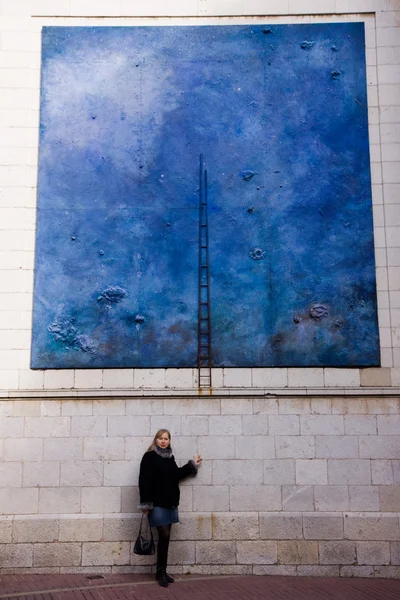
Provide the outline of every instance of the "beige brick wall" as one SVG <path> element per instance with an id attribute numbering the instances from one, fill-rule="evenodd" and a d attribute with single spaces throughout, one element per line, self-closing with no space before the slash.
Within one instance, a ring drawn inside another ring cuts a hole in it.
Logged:
<path id="1" fill-rule="evenodd" d="M 395 0 L 318 0 L 152 0 L 144 3 L 127 0 L 87 0 L 83 3 L 77 0 L 2 0 L 0 7 L 0 29 L 1 43 L 0 66 L 1 87 L 0 102 L 0 334 L 0 397 L 32 396 L 41 389 L 62 396 L 67 389 L 81 395 L 95 389 L 107 396 L 109 391 L 130 391 L 140 395 L 145 390 L 171 395 L 171 390 L 195 394 L 198 386 L 196 369 L 93 370 L 31 371 L 29 365 L 32 302 L 39 108 L 40 61 L 40 34 L 42 25 L 153 24 L 153 16 L 164 17 L 163 24 L 208 23 L 245 23 L 250 21 L 292 23 L 350 20 L 365 21 L 369 113 L 379 316 L 382 366 L 374 369 L 214 369 L 213 384 L 216 389 L 239 388 L 250 395 L 254 388 L 302 393 L 311 390 L 327 393 L 343 390 L 381 393 L 400 386 L 400 211 L 399 207 L 400 173 L 400 85 L 399 61 L 400 43 L 399 6 Z"/>
<path id="2" fill-rule="evenodd" d="M 0 402 L 2 428 L 0 446 L 0 572 L 20 572 L 24 569 L 67 570 L 141 571 L 154 568 L 154 557 L 140 559 L 131 550 L 138 528 L 138 475 L 140 459 L 159 424 L 172 427 L 174 453 L 181 464 L 199 451 L 205 459 L 197 477 L 181 484 L 181 524 L 174 527 L 170 569 L 179 573 L 250 573 L 400 577 L 400 400 L 396 398 L 250 398 L 163 399 L 127 398 L 123 400 L 5 400 Z"/>
<path id="3" fill-rule="evenodd" d="M 205 460 L 198 477 L 182 485 L 181 524 L 175 527 L 171 551 L 172 570 L 177 572 L 389 577 L 400 577 L 400 400 L 400 6 L 398 0 L 152 0 L 141 2 L 122 0 L 0 0 L 0 408 L 0 572 L 144 571 L 153 569 L 154 558 L 142 558 L 132 554 L 132 542 L 138 529 L 137 478 L 140 458 L 157 428 L 166 426 L 172 430 L 176 460 L 183 461 L 200 451 Z M 36 204 L 36 178 L 38 143 L 40 55 L 40 32 L 42 25 L 153 24 L 153 16 L 164 17 L 163 24 L 197 23 L 193 16 L 203 23 L 262 22 L 291 23 L 350 20 L 365 21 L 371 161 L 379 316 L 382 367 L 371 369 L 213 369 L 214 396 L 199 397 L 196 369 L 31 371 L 29 367 Z"/>

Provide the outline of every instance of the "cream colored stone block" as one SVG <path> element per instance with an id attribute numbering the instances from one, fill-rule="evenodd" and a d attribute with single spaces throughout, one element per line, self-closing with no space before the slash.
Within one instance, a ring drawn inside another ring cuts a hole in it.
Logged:
<path id="1" fill-rule="evenodd" d="M 13 518 L 15 517 L 11 516 L 0 516 L 0 544 L 4 544 L 12 542 L 12 532 Z"/>
<path id="2" fill-rule="evenodd" d="M 195 545 L 196 549 L 196 563 L 201 565 L 202 564 L 236 564 L 236 556 L 235 545 L 230 542 L 232 541 L 196 541 Z"/>
<path id="3" fill-rule="evenodd" d="M 348 485 L 327 485 L 323 486 L 314 486 L 315 508 L 318 511 L 342 511 L 349 510 L 349 500 Z"/>
<path id="4" fill-rule="evenodd" d="M 254 565 L 252 569 L 252 575 L 285 576 L 295 576 L 297 572 L 297 566 L 293 565 Z"/>
<path id="5" fill-rule="evenodd" d="M 172 564 L 182 565 L 193 564 L 195 561 L 195 541 L 171 541 L 170 546 L 169 552 L 168 559 Z"/>
<path id="6" fill-rule="evenodd" d="M 81 508 L 83 513 L 119 513 L 121 510 L 121 487 L 84 487 L 82 490 Z"/>
<path id="7" fill-rule="evenodd" d="M 72 370 L 62 369 L 64 370 L 46 370 L 44 373 L 44 389 L 69 389 L 73 388 L 74 384 L 74 371 Z"/>
<path id="8" fill-rule="evenodd" d="M 278 436 L 275 438 L 276 454 L 277 458 L 315 458 L 315 437 L 303 435 L 301 436 Z"/>
<path id="9" fill-rule="evenodd" d="M 330 387 L 356 387 L 360 385 L 360 378 L 359 369 L 345 369 L 325 368 L 324 371 L 325 382 L 325 386 Z"/>
<path id="10" fill-rule="evenodd" d="M 82 544 L 82 565 L 85 566 L 120 565 L 129 564 L 130 560 L 130 546 L 129 542 L 88 542 Z"/>
<path id="11" fill-rule="evenodd" d="M 31 518 L 18 516 L 14 516 L 13 525 L 12 539 L 14 543 L 25 543 L 29 542 L 33 543 L 48 542 L 54 542 L 58 541 L 58 516 L 52 516 L 48 518 L 39 517 L 36 515 L 32 515 Z"/>
<path id="12" fill-rule="evenodd" d="M 197 451 L 198 447 L 197 440 L 196 436 L 186 436 L 182 435 L 174 438 L 173 443 L 173 451 L 175 458 L 178 462 L 179 466 L 185 464 L 188 460 L 192 459 L 194 455 L 198 453 Z"/>
<path id="13" fill-rule="evenodd" d="M 18 462 L 10 462 L 6 463 L 0 463 L 0 487 L 5 488 L 21 487 L 22 477 L 22 464 Z"/>
<path id="14" fill-rule="evenodd" d="M 281 539 L 285 540 L 292 539 L 302 539 L 303 535 L 302 513 L 263 513 L 261 512 L 259 516 L 260 522 L 260 537 L 263 539 Z"/>
<path id="15" fill-rule="evenodd" d="M 391 460 L 372 460 L 371 462 L 372 484 L 377 485 L 390 485 L 394 483 L 393 473 L 392 462 Z"/>
<path id="16" fill-rule="evenodd" d="M 175 389 L 191 389 L 194 383 L 193 380 L 193 369 L 176 369 L 170 368 L 165 370 L 165 387 Z"/>
<path id="17" fill-rule="evenodd" d="M 285 435 L 283 436 L 300 435 L 300 417 L 297 415 L 271 415 L 269 418 L 269 434 L 278 436 Z"/>
<path id="18" fill-rule="evenodd" d="M 377 419 L 375 415 L 346 415 L 344 418 L 345 430 L 346 436 L 371 435 L 377 435 Z"/>
<path id="19" fill-rule="evenodd" d="M 70 417 L 47 417 L 25 417 L 25 436 L 28 437 L 44 438 L 51 437 L 68 437 L 70 434 L 71 426 Z"/>
<path id="20" fill-rule="evenodd" d="M 91 461 L 87 460 L 81 461 L 66 461 L 61 462 L 60 486 L 65 487 L 74 487 L 83 486 L 87 487 L 92 486 L 100 486 L 103 482 L 103 461 Z"/>
<path id="21" fill-rule="evenodd" d="M 330 485 L 341 485 L 345 484 L 350 485 L 352 484 L 367 485 L 371 484 L 371 480 L 370 461 L 359 459 L 352 459 L 342 460 L 330 459 L 328 462 L 328 481 Z"/>
<path id="22" fill-rule="evenodd" d="M 237 415 L 244 414 L 251 415 L 253 411 L 252 408 L 252 399 L 240 398 L 227 399 L 223 398 L 221 401 L 221 414 L 226 415 Z"/>
<path id="23" fill-rule="evenodd" d="M 125 447 L 124 438 L 120 437 L 103 438 L 101 437 L 88 437 L 83 439 L 83 459 L 86 461 L 111 460 L 123 460 L 125 457 Z M 128 459 L 134 458 L 131 456 L 127 456 Z"/>
<path id="24" fill-rule="evenodd" d="M 249 486 L 243 485 L 237 485 L 230 488 L 230 509 L 237 512 L 242 511 L 251 511 L 282 510 L 281 487 L 277 485 L 253 485 Z M 194 498 L 196 503 L 196 492 Z"/>
<path id="25" fill-rule="evenodd" d="M 33 544 L 6 544 L 0 544 L 0 562 L 2 569 L 8 568 L 15 569 L 25 567 L 32 567 L 33 561 Z"/>
<path id="26" fill-rule="evenodd" d="M 252 368 L 252 383 L 254 387 L 269 388 L 282 388 L 287 387 L 288 383 L 288 378 L 287 369 L 283 368 Z"/>
<path id="27" fill-rule="evenodd" d="M 225 512 L 229 510 L 229 487 L 226 485 L 200 486 L 195 485 L 193 489 L 194 492 L 193 497 L 193 510 L 196 512 Z M 235 510 L 235 508 L 231 505 L 231 509 Z M 246 511 L 246 508 L 242 509 Z"/>
<path id="28" fill-rule="evenodd" d="M 76 515 L 72 518 L 68 515 L 60 515 L 59 522 L 59 542 L 81 542 L 100 541 L 103 537 L 103 515 L 81 515 Z"/>
<path id="29" fill-rule="evenodd" d="M 320 540 L 328 540 L 343 539 L 343 517 L 333 513 L 315 514 L 317 513 L 309 514 L 305 513 L 303 516 L 303 521 L 304 539 Z"/>
<path id="30" fill-rule="evenodd" d="M 386 565 L 390 563 L 390 547 L 389 542 L 375 542 L 369 541 L 367 542 L 359 541 L 356 542 L 357 560 L 358 564 L 363 565 Z"/>
<path id="31" fill-rule="evenodd" d="M 280 398 L 279 403 L 279 414 L 293 414 L 297 415 L 304 414 L 309 414 L 311 411 L 311 401 L 305 397 L 298 398 Z"/>
<path id="32" fill-rule="evenodd" d="M 53 460 L 57 461 L 70 460 L 80 460 L 83 456 L 83 438 L 46 438 L 44 441 L 44 447 L 43 454 L 44 460 Z"/>
<path id="33" fill-rule="evenodd" d="M 166 386 L 166 369 L 136 369 L 134 372 L 134 378 L 135 388 L 150 389 L 164 389 Z M 173 375 L 169 379 L 170 383 L 173 383 Z M 175 370 L 172 372 L 175 373 Z"/>
<path id="34" fill-rule="evenodd" d="M 182 416 L 182 435 L 187 436 L 191 436 L 208 435 L 208 416 Z"/>
<path id="35" fill-rule="evenodd" d="M 13 404 L 13 417 L 25 417 L 40 416 L 40 401 L 31 400 L 27 401 L 15 401 Z"/>
<path id="36" fill-rule="evenodd" d="M 252 374 L 251 369 L 224 369 L 224 387 L 252 387 L 252 382 L 251 376 Z"/>
<path id="37" fill-rule="evenodd" d="M 209 417 L 209 431 L 211 436 L 221 436 L 242 435 L 242 417 L 238 415 L 231 415 L 215 416 L 213 415 Z"/>
<path id="38" fill-rule="evenodd" d="M 302 387 L 324 387 L 324 372 L 322 368 L 288 368 L 288 383 L 289 387 L 299 388 Z"/>
<path id="39" fill-rule="evenodd" d="M 107 417 L 103 416 L 74 416 L 70 417 L 67 417 L 71 419 L 71 437 L 97 437 L 109 435 L 113 437 L 112 427 L 113 419 L 117 419 L 121 417 L 109 417 L 109 428 L 107 433 Z"/>
<path id="40" fill-rule="evenodd" d="M 201 416 L 214 414 L 220 414 L 221 410 L 220 404 L 220 400 L 207 398 L 202 398 L 198 399 L 190 397 L 190 398 L 175 399 L 169 398 L 162 401 L 146 400 L 132 401 L 127 406 L 127 414 L 131 414 L 129 410 L 130 405 L 135 407 L 135 411 L 133 414 L 143 414 L 160 415 L 162 414 L 175 416 L 188 415 Z"/>
<path id="41" fill-rule="evenodd" d="M 93 410 L 93 405 L 92 400 L 80 400 L 63 400 L 61 407 L 61 413 L 63 417 L 70 416 L 92 416 Z"/>
<path id="42" fill-rule="evenodd" d="M 400 565 L 400 542 L 390 542 L 391 561 L 390 559 L 390 561 L 392 565 Z"/>
<path id="43" fill-rule="evenodd" d="M 377 417 L 378 431 L 378 435 L 383 436 L 393 436 L 400 435 L 400 414 L 398 415 L 378 415 Z"/>
<path id="44" fill-rule="evenodd" d="M 74 377 L 74 387 L 78 389 L 99 389 L 103 387 L 103 371 L 100 369 L 84 369 L 82 370 L 75 370 Z"/>
<path id="45" fill-rule="evenodd" d="M 385 415 L 394 414 L 399 414 L 400 410 L 400 399 L 396 398 L 380 398 L 379 397 L 372 399 L 366 399 L 367 408 L 367 412 L 371 414 L 381 414 Z"/>
<path id="46" fill-rule="evenodd" d="M 211 436 L 199 437 L 198 440 L 198 451 L 203 457 L 207 457 L 207 460 L 218 459 L 229 459 L 235 457 L 235 438 L 232 436 Z"/>
<path id="47" fill-rule="evenodd" d="M 354 563 L 356 559 L 356 553 L 355 542 L 351 541 L 321 541 L 319 544 L 319 560 L 320 564 L 334 565 L 335 564 L 341 565 L 350 564 L 350 565 Z"/>
<path id="48" fill-rule="evenodd" d="M 318 562 L 318 543 L 315 541 L 309 541 L 292 540 L 288 541 L 277 541 L 278 553 L 278 561 L 282 564 L 314 564 Z"/>
<path id="49" fill-rule="evenodd" d="M 41 408 L 41 415 L 42 417 L 53 416 L 61 416 L 61 400 L 42 400 L 40 404 Z"/>
<path id="50" fill-rule="evenodd" d="M 237 459 L 256 459 L 273 458 L 275 455 L 274 439 L 271 437 L 254 435 L 253 437 L 241 436 L 235 437 L 235 454 Z"/>
<path id="51" fill-rule="evenodd" d="M 24 419 L 21 417 L 11 417 L 5 414 L 0 420 L 0 438 L 14 438 L 23 437 Z M 11 402 L 10 407 L 11 409 Z"/>
<path id="52" fill-rule="evenodd" d="M 132 414 L 130 413 L 126 412 L 126 408 L 131 405 L 131 400 L 117 399 L 117 398 L 110 400 L 105 398 L 98 400 L 93 400 L 93 415 L 96 416 L 98 415 L 115 416 L 127 414 Z M 143 404 L 142 411 L 147 413 Z"/>
<path id="53" fill-rule="evenodd" d="M 176 540 L 205 540 L 213 538 L 212 515 L 219 523 L 219 518 L 222 517 L 221 513 L 217 513 L 213 515 L 209 513 L 187 513 L 179 511 L 180 522 L 179 527 L 173 527 L 171 533 L 171 539 Z"/>
<path id="54" fill-rule="evenodd" d="M 45 487 L 60 486 L 60 466 L 58 462 L 52 461 L 51 462 L 43 461 L 44 462 L 25 463 L 23 466 L 23 470 L 22 487 Z"/>
<path id="55" fill-rule="evenodd" d="M 240 564 L 274 564 L 277 560 L 277 546 L 278 542 L 274 541 L 237 541 L 237 562 Z"/>
<path id="56" fill-rule="evenodd" d="M 391 385 L 390 374 L 390 369 L 386 368 L 370 368 L 366 369 L 360 369 L 360 382 L 361 386 L 374 387 L 383 387 Z"/>
<path id="57" fill-rule="evenodd" d="M 80 488 L 59 488 L 54 487 L 50 488 L 40 488 L 39 493 L 39 513 L 43 514 L 46 513 L 54 514 L 65 513 L 76 513 L 80 512 L 80 498 L 81 492 Z"/>
<path id="58" fill-rule="evenodd" d="M 400 454 L 400 435 L 395 436 L 360 436 L 359 440 L 360 448 L 360 456 L 364 458 L 379 459 L 389 459 L 391 458 L 396 459 Z"/>
<path id="59" fill-rule="evenodd" d="M 296 575 L 306 577 L 314 577 L 335 578 L 339 577 L 339 565 L 298 565 L 296 571 Z"/>
<path id="60" fill-rule="evenodd" d="M 150 417 L 146 416 L 133 416 L 112 416 L 108 417 L 108 433 L 109 437 L 120 436 L 124 437 L 129 436 L 146 436 L 150 435 Z"/>
<path id="61" fill-rule="evenodd" d="M 350 508 L 351 511 L 379 511 L 380 507 L 379 498 L 379 492 L 377 486 L 349 486 L 349 490 Z"/>
<path id="62" fill-rule="evenodd" d="M 263 436 L 267 436 L 269 427 L 268 416 L 263 414 L 264 415 L 243 415 L 242 419 L 243 435 L 246 436 L 257 436 L 261 435 Z"/>
<path id="63" fill-rule="evenodd" d="M 263 483 L 268 485 L 271 484 L 295 484 L 295 461 L 292 459 L 274 459 L 272 460 L 264 460 L 264 476 Z"/>
<path id="64" fill-rule="evenodd" d="M 400 512 L 400 485 L 391 485 L 389 486 L 379 486 L 380 507 L 381 511 L 388 512 Z"/>
<path id="65" fill-rule="evenodd" d="M 103 369 L 103 389 L 134 389 L 134 373 L 133 369 Z"/>
<path id="66" fill-rule="evenodd" d="M 302 486 L 298 485 L 283 485 L 282 488 L 283 510 L 288 512 L 307 511 L 314 511 L 314 501 L 313 486 L 306 485 Z M 269 508 L 267 505 L 265 508 Z"/>
<path id="67" fill-rule="evenodd" d="M 372 541 L 370 540 L 385 541 L 395 541 L 399 539 L 399 525 L 397 515 L 381 513 L 354 513 L 344 515 L 344 537 L 347 539 Z"/>
<path id="68" fill-rule="evenodd" d="M 301 435 L 344 435 L 344 423 L 342 415 L 305 415 L 300 417 L 301 429 Z"/>
<path id="69" fill-rule="evenodd" d="M 104 486 L 121 486 L 130 485 L 138 480 L 139 472 L 139 461 L 108 461 L 104 463 Z"/>
<path id="70" fill-rule="evenodd" d="M 135 540 L 139 530 L 141 514 L 133 515 L 116 514 L 114 515 L 104 515 L 104 541 L 130 541 Z"/>
<path id="71" fill-rule="evenodd" d="M 278 403 L 277 399 L 271 398 L 254 398 L 253 401 L 253 414 L 257 415 L 264 414 L 278 414 Z M 400 306 L 400 299 L 399 304 Z"/>
<path id="72" fill-rule="evenodd" d="M 296 484 L 301 485 L 322 485 L 328 483 L 327 468 L 327 461 L 320 459 L 296 459 Z"/>
<path id="73" fill-rule="evenodd" d="M 153 436 L 160 428 L 169 430 L 174 442 L 175 436 L 182 436 L 182 420 L 181 416 L 177 416 L 173 415 L 169 416 L 157 415 L 159 416 L 153 415 L 150 418 L 150 432 Z M 138 425 L 138 432 L 131 432 L 127 435 L 144 435 L 148 434 L 145 423 L 141 424 L 143 425 Z"/>
<path id="74" fill-rule="evenodd" d="M 361 578 L 365 578 L 374 577 L 374 568 L 370 566 L 356 566 L 344 565 L 340 567 L 340 577 Z"/>
<path id="75" fill-rule="evenodd" d="M 231 512 L 227 513 L 211 513 L 212 537 L 215 540 L 255 540 L 259 538 L 259 520 L 258 516 L 252 512 L 247 513 L 239 512 Z"/>
<path id="76" fill-rule="evenodd" d="M 33 514 L 38 512 L 38 489 L 28 488 L 10 488 L 6 489 L 0 489 L 0 502 L 1 510 L 3 515 L 14 514 Z"/>
<path id="77" fill-rule="evenodd" d="M 359 454 L 358 447 L 358 438 L 355 436 L 336 436 L 316 436 L 316 458 L 340 458 L 344 459 L 349 458 L 358 458 Z"/>

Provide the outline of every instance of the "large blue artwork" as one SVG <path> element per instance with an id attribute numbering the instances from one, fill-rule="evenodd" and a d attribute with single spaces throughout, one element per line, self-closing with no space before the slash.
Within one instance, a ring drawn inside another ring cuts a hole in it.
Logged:
<path id="1" fill-rule="evenodd" d="M 379 366 L 379 356 L 371 196 L 363 23 L 166 27 L 49 27 L 43 28 L 39 181 L 32 353 L 32 368 L 197 367 L 199 319 L 205 310 L 210 328 L 206 337 L 213 366 Z M 207 282 L 206 303 L 200 305 L 203 274 Z M 202 235 L 207 242 L 206 255 L 202 257 Z"/>

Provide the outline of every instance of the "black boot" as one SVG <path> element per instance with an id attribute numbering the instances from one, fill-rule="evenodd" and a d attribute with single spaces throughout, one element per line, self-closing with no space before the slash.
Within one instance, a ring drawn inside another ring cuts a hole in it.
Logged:
<path id="1" fill-rule="evenodd" d="M 167 581 L 169 582 L 167 583 L 172 583 L 176 580 L 166 572 L 165 571 L 165 576 Z"/>
<path id="2" fill-rule="evenodd" d="M 157 569 L 156 576 L 156 578 L 160 586 L 165 588 L 169 585 L 166 573 L 166 571 L 162 569 Z"/>

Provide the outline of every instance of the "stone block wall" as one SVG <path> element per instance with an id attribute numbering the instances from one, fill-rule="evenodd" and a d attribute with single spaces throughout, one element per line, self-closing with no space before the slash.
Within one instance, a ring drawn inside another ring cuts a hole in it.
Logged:
<path id="1" fill-rule="evenodd" d="M 139 558 L 131 552 L 138 525 L 136 480 L 141 456 L 158 427 L 171 429 L 176 460 L 185 461 L 198 451 L 205 457 L 199 476 L 182 484 L 181 524 L 175 527 L 171 551 L 172 570 L 179 573 L 249 573 L 389 577 L 400 577 L 400 173 L 400 4 L 396 0 L 167 0 L 50 0 L 0 0 L 0 572 L 144 571 L 153 569 L 154 558 Z M 36 371 L 29 370 L 36 205 L 40 69 L 40 32 L 43 25 L 152 25 L 156 16 L 159 24 L 283 23 L 361 21 L 365 22 L 369 122 L 381 367 L 372 369 L 295 368 L 269 369 L 213 369 L 213 395 L 199 395 L 197 371 L 192 369 L 132 369 Z"/>
<path id="2" fill-rule="evenodd" d="M 261 398 L 208 398 L 37 400 L 4 401 L 0 403 L 0 572 L 150 571 L 154 566 L 154 557 L 138 557 L 131 552 L 139 525 L 137 481 L 140 459 L 159 426 L 171 429 L 174 453 L 179 464 L 200 452 L 205 459 L 197 477 L 186 480 L 181 487 L 180 524 L 174 526 L 170 560 L 172 571 L 179 573 L 236 573 L 400 577 L 400 401 L 396 398 L 313 397 Z"/>

